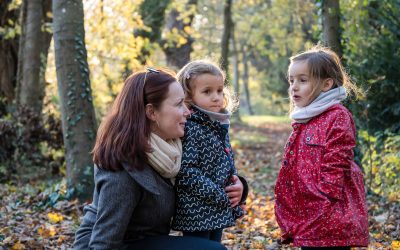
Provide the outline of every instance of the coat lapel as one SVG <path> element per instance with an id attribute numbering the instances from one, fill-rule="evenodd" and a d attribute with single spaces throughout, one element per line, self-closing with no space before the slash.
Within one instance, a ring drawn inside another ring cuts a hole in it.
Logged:
<path id="1" fill-rule="evenodd" d="M 122 164 L 124 168 L 129 174 L 138 184 L 151 193 L 155 194 L 156 195 L 160 195 L 160 191 L 158 185 L 153 169 L 150 166 L 146 165 L 143 169 L 139 170 L 135 168 L 130 169 L 128 164 L 124 163 L 125 164 Z"/>

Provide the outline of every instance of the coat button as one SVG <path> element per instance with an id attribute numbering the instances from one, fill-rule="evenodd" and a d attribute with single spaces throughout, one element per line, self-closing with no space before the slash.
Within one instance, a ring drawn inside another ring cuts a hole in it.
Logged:
<path id="1" fill-rule="evenodd" d="M 308 142 L 312 139 L 309 137 L 307 137 L 306 140 Z"/>
<path id="2" fill-rule="evenodd" d="M 287 160 L 284 160 L 283 162 L 284 166 L 287 166 L 288 163 Z"/>
<path id="3" fill-rule="evenodd" d="M 291 156 L 292 155 L 295 153 L 292 151 L 289 152 Z"/>

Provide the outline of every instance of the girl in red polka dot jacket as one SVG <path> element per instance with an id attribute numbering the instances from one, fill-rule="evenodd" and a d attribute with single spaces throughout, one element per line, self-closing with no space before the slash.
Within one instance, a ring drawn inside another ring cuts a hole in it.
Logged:
<path id="1" fill-rule="evenodd" d="M 293 130 L 284 149 L 282 164 L 275 188 L 275 214 L 282 233 L 281 237 L 283 243 L 290 243 L 303 249 L 349 249 L 354 246 L 368 246 L 368 222 L 363 179 L 363 175 L 359 167 L 355 164 L 353 150 L 356 145 L 355 137 L 356 133 L 354 122 L 351 114 L 341 103 L 346 97 L 349 90 L 355 93 L 360 93 L 356 86 L 352 83 L 345 72 L 338 56 L 329 49 L 318 46 L 303 53 L 291 57 L 288 71 L 289 93 L 292 108 L 290 114 Z"/>

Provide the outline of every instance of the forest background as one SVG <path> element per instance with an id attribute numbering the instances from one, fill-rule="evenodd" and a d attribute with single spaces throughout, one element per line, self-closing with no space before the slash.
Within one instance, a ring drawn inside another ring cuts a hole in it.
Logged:
<path id="1" fill-rule="evenodd" d="M 0 0 L 0 178 L 2 191 L 0 217 L 4 224 L 0 232 L 0 246 L 18 246 L 25 244 L 7 224 L 10 211 L 20 211 L 24 205 L 44 212 L 64 201 L 74 201 L 79 208 L 91 198 L 93 187 L 93 167 L 90 155 L 98 125 L 122 86 L 123 81 L 129 74 L 146 66 L 164 66 L 177 70 L 192 59 L 208 58 L 221 63 L 228 76 L 227 84 L 236 92 L 240 101 L 240 109 L 235 114 L 235 124 L 245 126 L 247 121 L 259 121 L 266 117 L 275 117 L 288 126 L 287 112 L 289 106 L 286 75 L 289 57 L 319 43 L 330 47 L 338 53 L 353 81 L 365 91 L 365 96 L 360 98 L 351 97 L 346 103 L 353 113 L 358 131 L 357 161 L 363 169 L 367 191 L 375 205 L 386 204 L 382 209 L 386 223 L 390 220 L 391 211 L 398 208 L 400 196 L 400 60 L 400 0 L 223 0 L 145 0 L 126 1 L 104 0 Z M 398 234 L 386 234 L 385 242 L 399 242 L 399 219 L 390 228 Z M 35 230 L 45 235 L 49 227 L 39 225 Z M 59 215 L 48 213 L 55 224 Z M 18 193 L 32 198 L 21 198 Z"/>

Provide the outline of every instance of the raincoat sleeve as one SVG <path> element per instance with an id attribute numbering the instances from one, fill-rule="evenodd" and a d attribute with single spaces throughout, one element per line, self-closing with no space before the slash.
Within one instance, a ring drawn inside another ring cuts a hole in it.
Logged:
<path id="1" fill-rule="evenodd" d="M 330 198 L 341 200 L 343 197 L 343 189 L 345 173 L 350 171 L 354 155 L 353 150 L 356 144 L 355 139 L 355 130 L 352 118 L 346 111 L 339 111 L 336 115 L 332 116 L 334 120 L 329 124 L 331 124 L 328 128 L 325 150 L 321 165 L 321 176 L 318 188 L 323 194 Z"/>

